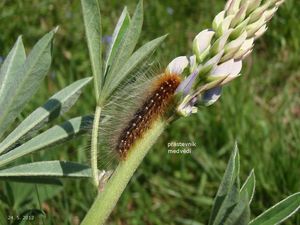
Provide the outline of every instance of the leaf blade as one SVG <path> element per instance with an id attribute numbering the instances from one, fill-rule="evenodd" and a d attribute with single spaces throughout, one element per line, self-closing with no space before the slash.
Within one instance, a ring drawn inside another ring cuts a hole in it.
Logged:
<path id="1" fill-rule="evenodd" d="M 112 42 L 109 49 L 106 61 L 105 71 L 105 75 L 107 73 L 109 68 L 111 68 L 111 64 L 114 60 L 116 56 L 117 49 L 118 49 L 123 38 L 125 34 L 126 33 L 130 23 L 130 18 L 127 9 L 127 7 L 125 7 L 118 21 L 112 37 Z"/>
<path id="2" fill-rule="evenodd" d="M 255 186 L 256 182 L 254 170 L 252 170 L 244 183 L 240 191 L 241 195 L 244 195 L 245 192 L 247 192 L 247 194 L 249 197 L 249 204 L 251 203 L 254 195 L 255 190 Z"/>
<path id="3" fill-rule="evenodd" d="M 98 0 L 81 0 L 81 4 L 83 16 L 85 30 L 90 59 L 94 80 L 94 84 L 96 99 L 98 99 L 100 94 L 103 80 L 102 67 L 102 38 L 101 17 L 100 8 Z"/>
<path id="4" fill-rule="evenodd" d="M 278 224 L 282 222 L 291 216 L 299 210 L 300 206 L 300 192 L 298 192 L 286 198 L 272 207 L 267 210 L 250 222 L 249 225 L 271 225 Z"/>
<path id="5" fill-rule="evenodd" d="M 56 30 L 52 30 L 41 38 L 33 48 L 26 60 L 22 68 L 17 72 L 21 73 L 22 79 L 15 89 L 13 89 L 10 96 L 11 100 L 4 109 L 0 118 L 0 131 L 6 129 L 15 119 L 22 110 L 31 97 L 35 94 L 42 81 L 46 75 L 50 67 L 51 61 L 51 46 L 53 37 Z"/>
<path id="6" fill-rule="evenodd" d="M 238 188 L 239 184 L 238 178 L 239 174 L 239 156 L 237 144 L 236 143 L 234 149 L 232 153 L 225 172 L 222 181 L 220 185 L 214 201 L 213 207 L 210 215 L 209 224 L 210 225 L 214 224 L 215 221 L 220 209 L 221 209 L 222 205 L 226 199 L 229 192 L 233 185 L 236 179 L 236 184 Z"/>
<path id="7" fill-rule="evenodd" d="M 111 67 L 106 76 L 105 88 L 104 88 L 103 92 L 100 97 L 100 104 L 104 104 L 107 96 L 108 98 L 108 93 L 105 92 L 109 91 L 109 88 L 113 79 L 121 70 L 123 66 L 126 62 L 133 52 L 135 48 L 139 38 L 142 29 L 143 19 L 143 2 L 144 1 L 140 0 L 136 8 L 133 16 L 129 26 L 126 33 L 122 39 L 122 40 L 119 47 L 116 52 L 116 56 L 112 62 Z"/>
<path id="8" fill-rule="evenodd" d="M 60 125 L 57 125 L 36 136 L 22 145 L 0 156 L 0 166 L 3 166 L 13 161 L 18 158 L 26 155 L 43 149 L 65 141 L 73 137 L 82 133 L 91 122 L 91 116 L 86 116 L 84 117 L 77 117 L 69 120 Z"/>
<path id="9" fill-rule="evenodd" d="M 21 36 L 20 38 L 19 36 L 16 42 L 3 63 L 0 70 L 0 118 L 3 116 L 5 107 L 11 99 L 10 96 L 11 96 L 11 92 L 14 91 L 16 85 L 22 78 L 18 72 L 24 63 L 26 59 L 26 55 Z M 5 127 L 3 127 L 0 131 L 0 138 L 5 130 Z"/>
<path id="10" fill-rule="evenodd" d="M 111 83 L 107 82 L 107 86 L 106 84 L 104 88 L 104 93 L 108 96 L 110 95 L 127 76 L 129 74 L 140 64 L 150 55 L 154 52 L 165 39 L 168 35 L 164 35 L 151 41 L 147 43 L 141 47 L 134 53 L 133 54 L 124 65 L 121 70 L 119 74 L 112 79 Z"/>
<path id="11" fill-rule="evenodd" d="M 45 161 L 29 163 L 20 165 L 5 169 L 0 170 L 0 178 L 11 177 L 9 178 L 15 177 L 13 178 L 24 177 L 45 177 L 68 178 L 91 178 L 91 171 L 89 166 L 73 162 L 55 160 L 53 161 Z"/>
<path id="12" fill-rule="evenodd" d="M 43 124 L 56 118 L 70 109 L 76 101 L 81 93 L 81 89 L 91 81 L 91 78 L 84 78 L 73 83 L 63 89 L 52 96 L 43 106 L 38 108 L 33 112 L 24 120 L 20 123 L 18 127 L 13 130 L 0 144 L 0 154 L 8 150 L 15 143 L 27 134 L 32 131 L 40 128 Z"/>

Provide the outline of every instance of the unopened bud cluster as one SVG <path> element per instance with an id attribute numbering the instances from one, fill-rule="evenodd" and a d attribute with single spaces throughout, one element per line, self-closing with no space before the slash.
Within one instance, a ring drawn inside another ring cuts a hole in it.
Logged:
<path id="1" fill-rule="evenodd" d="M 187 116 L 197 111 L 197 104 L 211 105 L 220 97 L 222 86 L 239 76 L 242 68 L 242 60 L 252 52 L 255 40 L 264 34 L 267 29 L 267 23 L 274 15 L 278 8 L 285 0 L 228 0 L 223 11 L 222 11 L 214 18 L 211 29 L 207 29 L 200 32 L 195 38 L 193 42 L 193 55 L 189 57 L 181 56 L 174 59 L 167 68 L 168 71 L 182 74 L 185 69 L 189 69 L 190 75 L 182 82 L 177 91 L 182 98 L 181 104 L 178 106 L 177 110 L 180 115 Z"/>

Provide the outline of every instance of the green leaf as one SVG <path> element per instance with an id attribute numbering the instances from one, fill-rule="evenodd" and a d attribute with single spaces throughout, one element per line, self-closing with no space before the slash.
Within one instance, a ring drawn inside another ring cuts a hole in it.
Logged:
<path id="1" fill-rule="evenodd" d="M 249 225 L 272 225 L 279 224 L 297 212 L 300 207 L 300 192 L 298 192 L 288 197 L 275 205 L 266 211 L 264 212 L 249 223 Z"/>
<path id="2" fill-rule="evenodd" d="M 61 125 L 57 125 L 36 136 L 30 140 L 18 147 L 0 156 L 0 166 L 6 165 L 6 164 L 11 162 L 25 155 L 44 149 L 51 146 L 56 145 L 84 132 L 87 127 L 91 124 L 91 116 L 86 116 L 84 117 L 77 117 L 72 119 L 65 122 Z"/>
<path id="3" fill-rule="evenodd" d="M 214 218 L 212 218 L 213 222 L 212 224 L 214 225 L 218 225 L 223 224 L 230 214 L 232 214 L 234 209 L 235 209 L 238 204 L 239 196 L 239 190 L 237 180 L 236 181 L 231 187 L 228 193 L 223 197 L 222 202 L 219 206 L 217 213 L 216 213 Z"/>
<path id="4" fill-rule="evenodd" d="M 38 108 L 33 112 L 24 120 L 22 121 L 20 125 L 5 138 L 0 144 L 0 154 L 12 147 L 17 141 L 24 137 L 24 135 L 28 135 L 28 132 L 32 132 L 38 130 L 43 124 L 56 118 L 60 115 L 66 112 L 71 108 L 78 98 L 81 93 L 81 89 L 89 82 L 90 82 L 91 78 L 86 78 L 77 81 L 63 89 L 51 97 L 43 106 Z"/>
<path id="5" fill-rule="evenodd" d="M 51 177 L 4 177 L 0 179 L 6 181 L 7 181 L 10 183 L 15 182 L 20 183 L 37 184 L 53 185 L 57 186 L 61 186 L 63 185 L 61 181 L 57 178 Z"/>
<path id="6" fill-rule="evenodd" d="M 105 88 L 105 93 L 109 96 L 118 86 L 128 75 L 151 55 L 164 40 L 167 36 L 168 35 L 163 36 L 155 39 L 147 43 L 138 49 L 128 60 L 122 68 L 122 69 L 118 74 L 118 76 L 114 76 L 112 81 L 110 85 L 104 86 L 108 88 L 106 90 Z"/>
<path id="7" fill-rule="evenodd" d="M 100 8 L 98 0 L 81 0 L 81 3 L 84 23 L 87 42 L 92 69 L 94 80 L 94 84 L 96 99 L 98 99 L 100 94 L 103 80 L 102 67 L 102 33 Z"/>
<path id="8" fill-rule="evenodd" d="M 103 104 L 108 94 L 106 93 L 105 92 L 108 91 L 111 84 L 113 78 L 119 74 L 119 71 L 121 71 L 123 66 L 127 61 L 129 57 L 130 57 L 134 50 L 138 41 L 141 32 L 143 21 L 143 1 L 141 0 L 137 6 L 134 14 L 126 33 L 122 39 L 122 40 L 116 52 L 116 56 L 112 62 L 111 63 L 111 67 L 106 75 L 107 79 L 105 83 L 106 88 L 104 94 L 104 97 L 100 96 L 101 100 L 100 104 Z"/>
<path id="9" fill-rule="evenodd" d="M 215 224 L 214 223 L 214 222 L 223 204 L 225 199 L 228 198 L 227 196 L 232 190 L 233 185 L 236 180 L 236 188 L 240 189 L 239 188 L 239 183 L 238 179 L 239 173 L 239 155 L 237 145 L 235 145 L 235 147 L 232 153 L 229 161 L 224 175 L 220 186 L 219 187 L 217 194 L 215 198 L 214 202 L 209 221 L 209 225 Z"/>
<path id="10" fill-rule="evenodd" d="M 42 82 L 48 71 L 50 67 L 51 61 L 51 45 L 55 30 L 53 30 L 40 39 L 34 47 L 28 56 L 22 68 L 17 72 L 21 78 L 14 82 L 14 87 L 11 91 L 9 96 L 9 100 L 1 112 L 0 121 L 0 132 L 2 132 L 12 123 L 22 110 L 31 97 L 35 94 Z"/>
<path id="11" fill-rule="evenodd" d="M 237 205 L 236 204 L 232 211 L 226 218 L 223 224 L 226 225 L 248 225 L 248 224 L 250 220 L 250 208 L 248 202 L 249 202 L 247 193 L 242 193 L 244 194 L 240 195 L 240 198 Z"/>
<path id="12" fill-rule="evenodd" d="M 9 53 L 7 57 L 3 63 L 0 70 L 0 117 L 1 119 L 4 115 L 5 111 L 4 111 L 11 100 L 11 96 L 14 92 L 17 85 L 21 80 L 22 78 L 22 74 L 18 72 L 22 67 L 26 59 L 26 56 L 25 51 L 21 37 L 19 37 L 16 42 L 14 46 Z M 3 134 L 4 130 L 5 132 L 6 127 L 2 127 L 2 129 L 0 129 L 0 139 Z"/>
<path id="13" fill-rule="evenodd" d="M 256 183 L 254 170 L 252 170 L 242 187 L 240 191 L 242 196 L 243 195 L 245 191 L 249 197 L 249 204 L 250 204 L 253 198 L 255 190 L 255 183 Z"/>
<path id="14" fill-rule="evenodd" d="M 246 203 L 246 205 L 244 209 L 244 210 L 240 216 L 235 222 L 235 223 L 231 225 L 248 225 L 250 220 L 250 216 L 251 212 L 250 213 L 250 208 L 249 204 Z M 248 199 L 245 201 L 249 201 Z"/>
<path id="15" fill-rule="evenodd" d="M 110 67 L 111 68 L 113 62 L 116 56 L 116 53 L 124 36 L 128 29 L 130 22 L 130 18 L 126 7 L 125 7 L 119 19 L 114 31 L 112 39 L 112 42 L 109 49 L 106 61 L 105 71 L 105 75 Z"/>
<path id="16" fill-rule="evenodd" d="M 20 178 L 29 177 L 34 178 L 45 177 L 68 178 L 91 178 L 91 171 L 88 166 L 73 162 L 61 161 L 43 161 L 41 162 L 36 162 L 24 164 L 16 166 L 6 169 L 0 170 L 0 178 Z"/>

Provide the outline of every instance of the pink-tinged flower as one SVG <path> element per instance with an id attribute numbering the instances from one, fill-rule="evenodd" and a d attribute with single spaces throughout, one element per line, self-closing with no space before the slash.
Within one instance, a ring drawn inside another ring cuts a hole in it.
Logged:
<path id="1" fill-rule="evenodd" d="M 171 73 L 178 74 L 182 74 L 184 70 L 188 67 L 189 63 L 189 61 L 187 57 L 185 56 L 180 56 L 171 61 L 167 67 L 166 72 Z"/>

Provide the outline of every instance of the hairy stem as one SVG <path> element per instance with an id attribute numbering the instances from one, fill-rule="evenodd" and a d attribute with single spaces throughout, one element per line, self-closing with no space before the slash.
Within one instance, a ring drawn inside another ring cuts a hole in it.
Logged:
<path id="1" fill-rule="evenodd" d="M 120 161 L 120 162 L 114 173 L 106 185 L 104 191 L 99 193 L 90 209 L 81 224 L 82 225 L 100 225 L 104 224 L 114 208 L 117 202 L 137 168 L 140 164 L 147 153 L 156 141 L 166 127 L 167 123 L 162 120 L 157 120 L 153 125 L 151 129 L 147 131 L 142 139 L 138 141 L 130 151 L 125 161 Z"/>
<path id="2" fill-rule="evenodd" d="M 98 187 L 98 176 L 97 155 L 98 141 L 98 137 L 100 120 L 101 112 L 102 108 L 99 106 L 97 106 L 95 112 L 92 131 L 91 148 L 91 165 L 93 182 L 96 187 Z"/>

